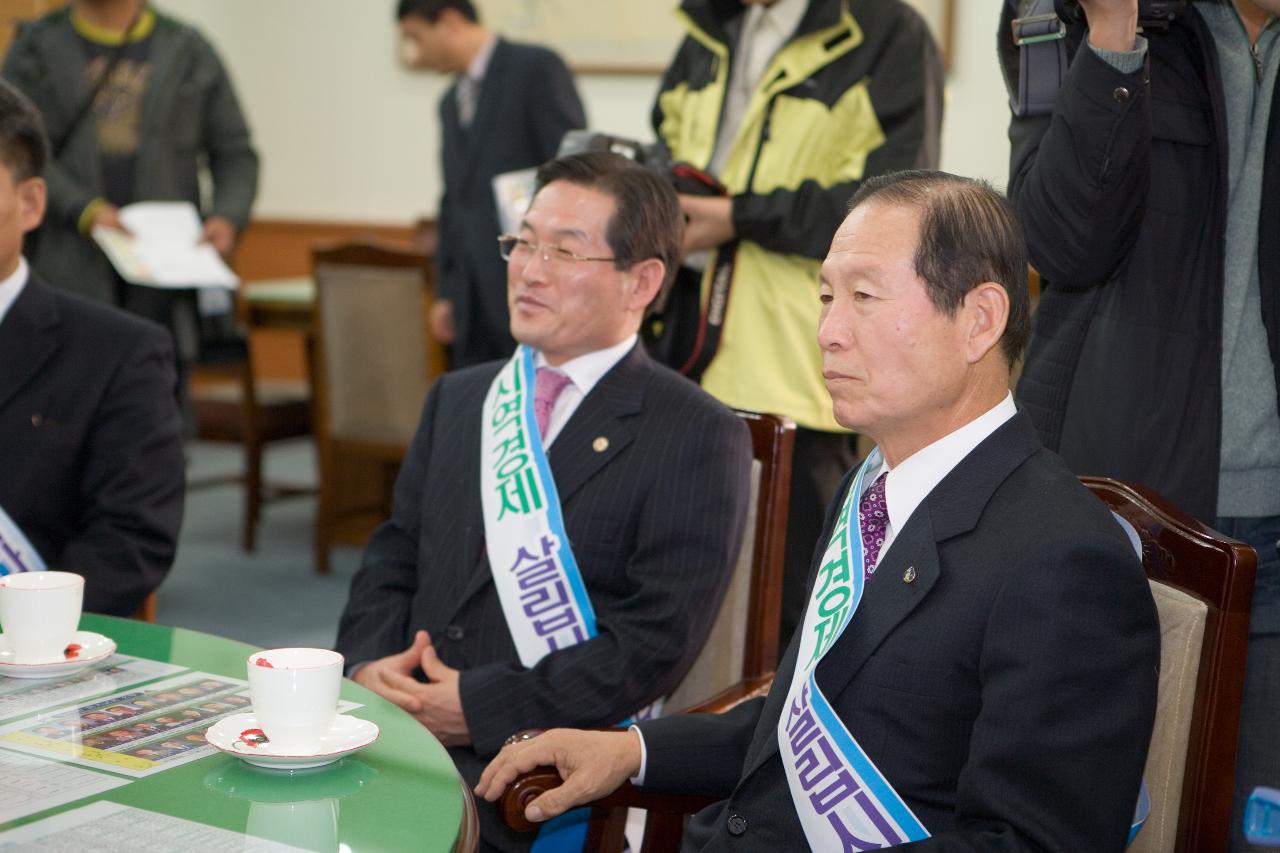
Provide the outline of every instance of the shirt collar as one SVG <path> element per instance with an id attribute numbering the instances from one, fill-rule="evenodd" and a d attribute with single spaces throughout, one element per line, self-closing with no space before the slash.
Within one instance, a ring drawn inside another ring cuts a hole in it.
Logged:
<path id="1" fill-rule="evenodd" d="M 473 58 L 466 69 L 466 76 L 474 81 L 479 82 L 483 80 L 497 43 L 497 34 L 491 34 L 488 39 Z"/>
<path id="2" fill-rule="evenodd" d="M 568 376 L 577 390 L 585 397 L 606 373 L 616 365 L 637 344 L 638 334 L 633 334 L 623 341 L 611 347 L 582 355 L 568 361 L 554 369 Z M 540 351 L 535 354 L 535 367 L 548 366 L 544 355 Z"/>
<path id="3" fill-rule="evenodd" d="M 15 272 L 0 282 L 0 323 L 2 323 L 8 312 L 22 291 L 29 277 L 29 268 L 25 258 L 20 256 L 18 265 Z"/>
<path id="4" fill-rule="evenodd" d="M 913 454 L 889 471 L 885 484 L 885 496 L 890 525 L 894 531 L 901 531 L 917 507 L 937 485 L 944 478 L 987 437 L 1017 413 L 1012 394 L 1008 393 L 1000 403 L 977 418 Z M 881 466 L 865 478 L 868 487 L 888 465 L 882 461 Z"/>
<path id="5" fill-rule="evenodd" d="M 771 5 L 758 4 L 750 6 L 744 26 L 744 32 L 751 32 L 755 23 L 760 21 L 774 31 L 780 39 L 784 41 L 792 36 L 798 27 L 808 6 L 808 0 L 777 0 Z"/>

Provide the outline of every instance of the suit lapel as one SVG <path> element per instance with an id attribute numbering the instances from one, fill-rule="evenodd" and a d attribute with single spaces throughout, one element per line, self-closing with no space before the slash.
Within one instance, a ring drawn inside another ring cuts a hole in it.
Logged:
<path id="1" fill-rule="evenodd" d="M 554 442 L 548 457 L 561 506 L 567 506 L 571 496 L 603 468 L 634 440 L 634 434 L 626 420 L 641 411 L 644 394 L 654 366 L 638 342 L 635 347 L 603 377 L 581 402 Z M 492 583 L 492 573 L 484 552 L 458 601 L 458 608 L 480 590 Z M 470 549 L 466 553 L 476 553 Z"/>
<path id="2" fill-rule="evenodd" d="M 53 332 L 60 323 L 55 298 L 47 288 L 40 284 L 33 274 L 0 324 L 0 408 L 4 407 L 13 395 L 33 378 L 42 366 L 60 347 L 61 341 Z"/>
<path id="3" fill-rule="evenodd" d="M 653 366 L 639 342 L 635 347 L 603 377 L 583 400 L 557 437 L 549 452 L 549 460 L 562 506 L 566 505 L 575 492 L 604 467 L 635 439 L 628 419 L 641 411 L 644 395 Z"/>
<path id="4" fill-rule="evenodd" d="M 974 528 L 996 489 L 1040 445 L 1030 421 L 1020 412 L 990 435 L 956 466 L 927 496 L 894 539 L 864 591 L 863 599 L 845 632 L 818 665 L 817 681 L 827 699 L 838 709 L 837 698 L 883 641 L 932 591 L 942 573 L 939 544 Z M 744 779 L 778 751 L 775 730 L 794 671 L 794 659 L 785 673 L 781 670 L 769 697 L 773 713 L 762 714 L 761 729 L 756 735 L 758 753 L 749 759 Z"/>

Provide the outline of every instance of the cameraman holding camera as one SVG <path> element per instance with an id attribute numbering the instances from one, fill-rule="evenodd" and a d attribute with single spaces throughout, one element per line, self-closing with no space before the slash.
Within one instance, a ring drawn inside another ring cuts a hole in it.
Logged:
<path id="1" fill-rule="evenodd" d="M 678 14 L 688 33 L 663 79 L 652 118 L 655 131 L 674 159 L 714 177 L 726 194 L 720 197 L 679 194 L 686 220 L 685 263 L 700 269 L 703 326 L 698 335 L 699 347 L 682 370 L 719 400 L 733 407 L 791 416 L 797 424 L 787 537 L 780 643 L 784 647 L 804 615 L 806 578 L 827 505 L 856 458 L 853 438 L 834 421 L 817 344 L 819 265 L 862 180 L 901 169 L 937 167 L 943 92 L 942 61 L 924 20 L 901 0 L 684 0 Z M 708 317 L 723 318 L 719 329 Z"/>
<path id="2" fill-rule="evenodd" d="M 1038 111 L 1024 96 L 1054 92 L 1030 76 L 1053 70 L 1020 62 L 1012 24 L 1018 3 L 1006 3 L 999 36 L 1004 70 L 1015 102 L 1009 194 L 1023 222 L 1032 262 L 1042 275 L 1042 295 L 1018 393 L 1019 406 L 1032 417 L 1045 443 L 1080 473 L 1113 476 L 1149 485 L 1210 526 L 1253 545 L 1258 556 L 1233 818 L 1233 850 L 1245 850 L 1240 819 L 1244 800 L 1256 784 L 1280 785 L 1280 741 L 1273 729 L 1280 698 L 1280 394 L 1280 105 L 1276 105 L 1280 0 L 1171 3 L 1152 0 L 1080 0 L 1079 9 L 1058 0 L 1068 67 L 1050 107 Z M 1024 3 L 1018 29 L 1033 20 Z"/>

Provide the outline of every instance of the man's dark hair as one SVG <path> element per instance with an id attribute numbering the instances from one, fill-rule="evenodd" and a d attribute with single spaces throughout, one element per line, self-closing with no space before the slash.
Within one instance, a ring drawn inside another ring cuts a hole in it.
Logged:
<path id="1" fill-rule="evenodd" d="M 1005 289 L 1009 300 L 1009 317 L 1000 343 L 1010 367 L 1018 360 L 1030 335 L 1030 307 L 1027 252 L 1019 223 L 1008 201 L 986 182 L 937 171 L 900 171 L 864 181 L 849 206 L 851 210 L 868 201 L 913 207 L 920 211 L 920 233 L 914 261 L 915 273 L 923 279 L 932 304 L 948 317 L 954 317 L 967 293 L 980 283 L 993 282 Z"/>
<path id="2" fill-rule="evenodd" d="M 474 23 L 479 23 L 479 15 L 473 3 L 468 0 L 398 0 L 396 15 L 397 21 L 401 21 L 409 15 L 415 15 L 432 24 L 436 23 L 443 12 L 447 9 L 454 10 L 467 20 Z"/>
<path id="3" fill-rule="evenodd" d="M 11 173 L 15 182 L 43 175 L 49 156 L 49 146 L 40 114 L 28 98 L 6 81 L 0 80 L 0 160 Z"/>
<path id="4" fill-rule="evenodd" d="M 547 162 L 537 170 L 536 191 L 555 181 L 563 181 L 600 192 L 612 198 L 616 209 L 606 225 L 606 239 L 614 256 L 616 270 L 626 270 L 645 259 L 658 258 L 665 266 L 665 277 L 659 293 L 665 293 L 674 279 L 681 254 L 684 220 L 675 191 L 666 178 L 624 156 L 607 151 L 591 151 L 567 156 Z"/>

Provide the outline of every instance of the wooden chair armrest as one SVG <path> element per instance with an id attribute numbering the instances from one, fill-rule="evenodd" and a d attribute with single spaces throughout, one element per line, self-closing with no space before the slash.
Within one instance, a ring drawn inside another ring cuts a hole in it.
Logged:
<path id="1" fill-rule="evenodd" d="M 537 828 L 538 824 L 531 823 L 523 815 L 528 804 L 542 794 L 561 785 L 562 781 L 555 768 L 543 766 L 519 776 L 503 794 L 498 804 L 499 813 L 504 823 L 515 831 L 528 832 Z M 675 795 L 643 791 L 627 782 L 613 793 L 592 804 L 592 807 L 617 808 L 638 808 L 657 813 L 678 814 L 693 814 L 716 801 L 711 798 L 697 796 Z M 700 704 L 683 713 L 722 713 L 745 701 L 767 694 L 773 679 L 773 672 L 769 674 L 740 682 Z M 541 733 L 540 729 L 528 729 L 513 735 L 512 740 L 526 740 Z M 619 731 L 623 729 L 604 729 Z"/>
<path id="2" fill-rule="evenodd" d="M 744 702 L 768 694 L 775 673 L 771 673 L 742 681 L 698 704 L 687 709 L 681 713 L 724 713 Z"/>
<path id="3" fill-rule="evenodd" d="M 502 796 L 499 803 L 499 812 L 505 824 L 516 831 L 527 832 L 536 830 L 540 826 L 525 819 L 524 812 L 529 803 L 546 792 L 560 786 L 563 782 L 554 767 L 540 767 L 518 777 Z M 713 798 L 688 795 L 676 795 L 644 791 L 627 782 L 613 793 L 591 804 L 591 807 L 618 808 L 639 808 L 651 812 L 686 815 L 696 813 L 717 800 Z"/>

